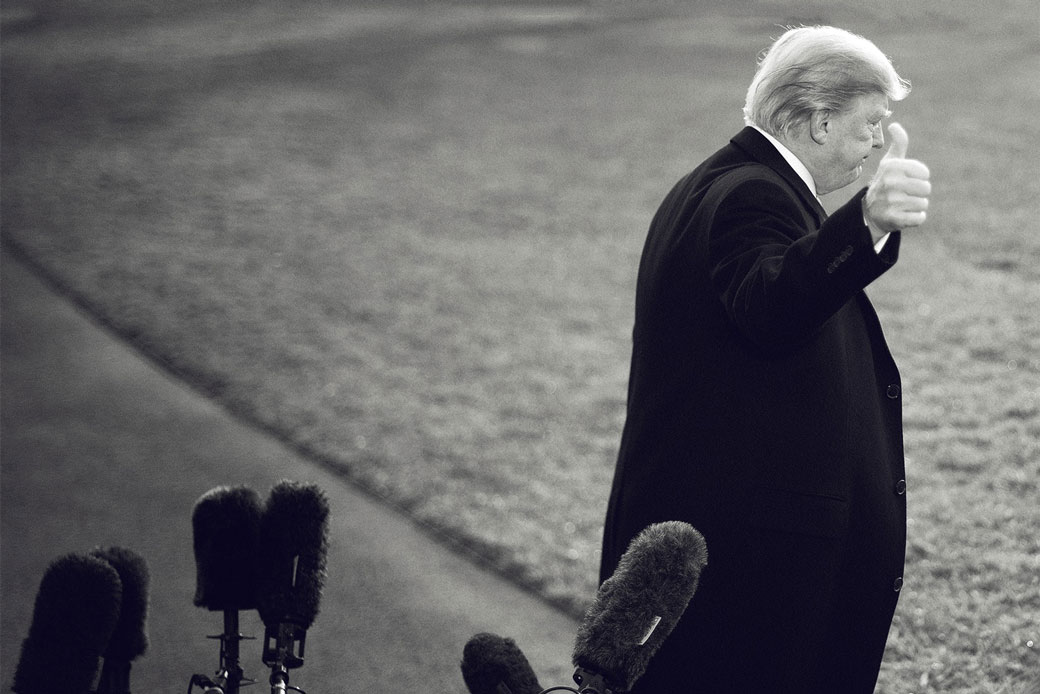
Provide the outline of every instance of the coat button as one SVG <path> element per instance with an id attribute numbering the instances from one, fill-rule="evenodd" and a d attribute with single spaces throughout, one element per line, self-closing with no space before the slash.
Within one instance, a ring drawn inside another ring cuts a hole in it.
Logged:
<path id="1" fill-rule="evenodd" d="M 900 576 L 895 579 L 893 583 L 893 592 L 899 592 L 903 585 L 903 578 Z"/>
<path id="2" fill-rule="evenodd" d="M 899 398 L 901 390 L 899 384 L 890 384 L 886 390 L 886 394 L 889 399 L 895 399 Z"/>
<path id="3" fill-rule="evenodd" d="M 903 478 L 897 481 L 895 488 L 895 492 L 897 495 L 901 495 L 905 494 L 906 490 L 906 482 Z"/>

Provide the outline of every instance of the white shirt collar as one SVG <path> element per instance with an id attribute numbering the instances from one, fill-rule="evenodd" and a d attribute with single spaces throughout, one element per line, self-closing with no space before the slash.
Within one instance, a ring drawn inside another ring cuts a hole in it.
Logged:
<path id="1" fill-rule="evenodd" d="M 819 201 L 814 180 L 811 174 L 802 162 L 785 146 L 774 137 L 757 126 L 753 125 L 750 127 L 753 127 L 770 141 L 786 161 L 805 183 L 817 199 Z M 885 234 L 874 246 L 875 251 L 880 253 L 890 236 L 890 234 Z M 867 224 L 865 216 L 863 224 Z"/>
<path id="2" fill-rule="evenodd" d="M 798 159 L 796 155 L 792 152 L 776 138 L 754 124 L 752 127 L 764 136 L 771 142 L 785 160 L 804 182 L 815 197 L 819 200 L 819 196 L 817 190 L 813 177 L 806 166 Z"/>

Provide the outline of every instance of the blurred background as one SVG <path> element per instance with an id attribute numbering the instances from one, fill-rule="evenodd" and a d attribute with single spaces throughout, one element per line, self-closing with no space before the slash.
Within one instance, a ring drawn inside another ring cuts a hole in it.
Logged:
<path id="1" fill-rule="evenodd" d="M 914 88 L 892 111 L 910 134 L 909 155 L 929 164 L 935 189 L 927 226 L 904 239 L 899 265 L 869 288 L 904 376 L 910 522 L 907 577 L 878 692 L 998 692 L 1037 667 L 1040 610 L 1040 189 L 1040 15 L 1033 0 L 859 3 L 768 0 L 716 3 L 655 0 L 564 2 L 141 1 L 7 1 L 2 8 L 2 253 L 18 258 L 176 378 L 334 475 L 420 523 L 434 543 L 448 541 L 568 614 L 580 616 L 595 590 L 602 519 L 624 414 L 636 265 L 650 216 L 673 183 L 742 128 L 741 106 L 759 54 L 789 25 L 833 24 L 872 38 Z M 8 683 L 39 575 L 14 576 L 14 567 L 43 566 L 61 539 L 35 540 L 14 513 L 30 503 L 8 473 L 20 462 L 3 452 L 3 681 Z M 111 483 L 126 485 L 131 516 L 154 510 L 173 472 L 150 468 L 144 455 L 135 474 L 113 469 Z M 90 530 L 91 508 L 60 503 L 34 511 Z M 69 496 L 89 499 L 99 478 L 49 480 Z M 24 435 L 7 403 L 3 437 Z M 826 199 L 835 208 L 870 178 Z"/>

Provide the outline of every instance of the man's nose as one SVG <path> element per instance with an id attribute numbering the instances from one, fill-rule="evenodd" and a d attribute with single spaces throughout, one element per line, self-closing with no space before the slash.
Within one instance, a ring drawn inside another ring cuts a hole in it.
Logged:
<path id="1" fill-rule="evenodd" d="M 884 144 L 884 130 L 879 126 L 874 128 L 873 136 L 872 147 L 877 149 L 883 148 Z"/>

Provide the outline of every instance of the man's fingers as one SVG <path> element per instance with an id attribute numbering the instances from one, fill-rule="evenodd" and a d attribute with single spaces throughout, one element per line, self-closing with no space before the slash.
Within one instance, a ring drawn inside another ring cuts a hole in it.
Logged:
<path id="1" fill-rule="evenodd" d="M 905 159 L 908 147 L 908 135 L 905 129 L 899 123 L 893 122 L 888 125 L 888 131 L 892 142 L 889 149 L 886 153 L 883 158 L 886 159 L 894 158 Z"/>
<path id="2" fill-rule="evenodd" d="M 910 159 L 903 159 L 901 163 L 903 173 L 909 177 L 921 179 L 930 179 L 930 171 L 924 163 L 918 160 Z"/>
<path id="3" fill-rule="evenodd" d="M 902 200 L 899 206 L 903 212 L 922 212 L 927 210 L 929 205 L 929 201 L 927 198 L 919 197 L 914 197 L 908 196 Z"/>
<path id="4" fill-rule="evenodd" d="M 914 159 L 882 159 L 873 182 L 887 181 L 891 184 L 901 185 L 901 182 L 912 180 L 927 182 L 930 178 L 930 171 L 924 163 Z"/>
<path id="5" fill-rule="evenodd" d="M 919 178 L 906 178 L 900 187 L 903 192 L 911 196 L 916 196 L 925 197 L 931 194 L 931 185 L 928 180 Z"/>
<path id="6" fill-rule="evenodd" d="M 896 224 L 898 229 L 902 229 L 915 228 L 923 225 L 927 217 L 926 211 L 918 211 L 916 212 L 906 212 L 901 215 L 901 223 Z"/>

